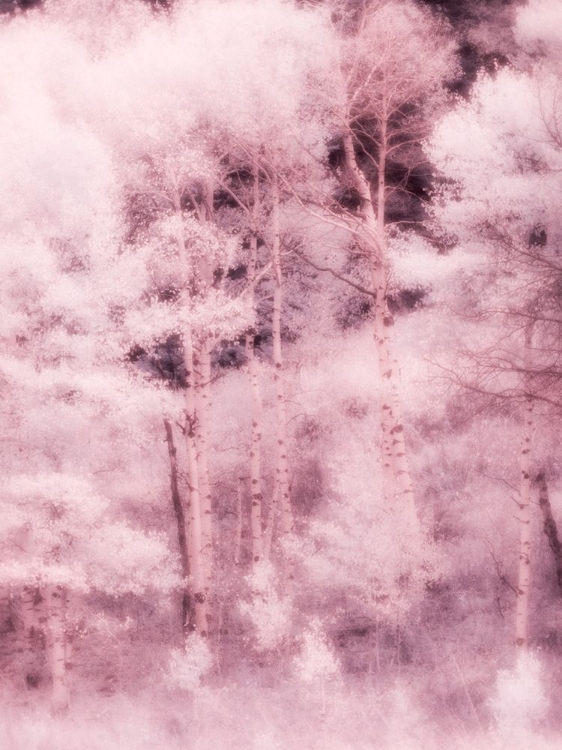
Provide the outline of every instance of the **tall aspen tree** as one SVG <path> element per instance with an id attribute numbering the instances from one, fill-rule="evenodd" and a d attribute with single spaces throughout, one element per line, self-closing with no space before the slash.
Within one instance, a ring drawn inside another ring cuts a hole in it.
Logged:
<path id="1" fill-rule="evenodd" d="M 200 488 L 201 506 L 202 542 L 205 566 L 204 572 L 205 580 L 205 591 L 209 590 L 212 571 L 213 543 L 212 496 L 209 472 L 208 445 L 211 369 L 211 344 L 209 338 L 204 336 L 194 347 L 193 362 L 193 379 L 195 391 L 195 406 L 196 410 L 195 431 Z"/>
<path id="2" fill-rule="evenodd" d="M 381 454 L 384 490 L 387 501 L 405 509 L 414 535 L 420 533 L 407 450 L 400 392 L 400 369 L 392 338 L 394 321 L 388 305 L 389 268 L 386 218 L 389 198 L 406 185 L 388 185 L 389 159 L 402 158 L 415 161 L 424 133 L 423 116 L 419 113 L 422 99 L 431 95 L 440 87 L 451 59 L 449 44 L 437 45 L 444 40 L 443 31 L 431 17 L 412 3 L 396 3 L 391 0 L 375 0 L 364 4 L 350 15 L 345 8 L 335 17 L 339 30 L 338 64 L 339 68 L 339 97 L 334 107 L 341 136 L 343 159 L 336 173 L 344 190 L 357 197 L 357 209 L 343 209 L 330 217 L 340 225 L 343 216 L 362 254 L 368 258 L 373 298 L 374 334 L 381 386 L 380 420 L 382 437 Z M 416 58 L 423 50 L 433 61 L 421 69 Z M 399 37 L 407 28 L 408 46 Z"/>
<path id="3" fill-rule="evenodd" d="M 205 588 L 206 578 L 205 573 L 206 551 L 203 541 L 201 493 L 197 444 L 196 422 L 197 418 L 195 395 L 193 348 L 191 340 L 191 332 L 187 331 L 184 336 L 185 362 L 188 374 L 188 379 L 185 400 L 185 429 L 190 500 L 188 517 L 189 559 L 192 587 L 194 614 L 194 626 L 197 632 L 205 637 L 208 633 L 208 605 Z"/>
<path id="4" fill-rule="evenodd" d="M 252 421 L 250 447 L 250 492 L 251 502 L 250 517 L 252 560 L 257 563 L 262 557 L 269 557 L 274 526 L 278 515 L 278 498 L 285 496 L 285 526 L 287 530 L 292 528 L 290 497 L 288 477 L 288 460 L 286 447 L 286 400 L 282 373 L 283 369 L 281 334 L 283 274 L 281 264 L 281 242 L 279 222 L 279 189 L 275 178 L 265 178 L 264 185 L 269 188 L 272 206 L 270 216 L 270 232 L 272 238 L 269 244 L 274 290 L 272 325 L 274 368 L 277 457 L 272 493 L 268 504 L 267 525 L 264 530 L 264 517 L 262 469 L 263 403 L 260 383 L 258 362 L 255 351 L 255 331 L 253 327 L 245 334 L 245 347 L 246 365 L 250 381 L 252 412 Z M 259 280 L 258 269 L 258 241 L 260 233 L 267 233 L 265 228 L 260 228 L 261 200 L 260 195 L 261 180 L 260 155 L 250 151 L 248 156 L 252 163 L 252 193 L 245 198 L 232 190 L 225 182 L 221 185 L 246 215 L 249 232 L 249 252 L 247 264 L 247 289 L 254 315 L 257 315 L 256 288 Z"/>
<path id="5" fill-rule="evenodd" d="M 200 489 L 202 541 L 204 555 L 204 567 L 205 591 L 207 597 L 211 581 L 213 549 L 213 535 L 212 496 L 209 472 L 208 451 L 208 441 L 211 371 L 211 353 L 212 343 L 208 334 L 202 331 L 194 340 L 194 349 L 193 358 L 196 414 L 195 429 Z M 202 181 L 200 201 L 195 200 L 196 212 L 200 222 L 211 224 L 214 220 L 213 202 L 214 198 L 214 185 L 211 179 Z M 204 297 L 213 284 L 213 269 L 211 260 L 206 254 L 196 259 L 195 268 L 196 277 L 194 285 L 197 296 Z"/>
<path id="6" fill-rule="evenodd" d="M 192 331 L 187 327 L 183 334 L 184 358 L 187 382 L 185 392 L 185 432 L 189 494 L 189 505 L 187 531 L 188 543 L 188 559 L 190 571 L 194 618 L 193 627 L 202 635 L 208 635 L 208 606 L 206 592 L 205 558 L 208 550 L 203 541 L 203 531 L 200 474 L 200 457 L 198 454 L 197 425 L 196 382 L 193 339 Z M 190 262 L 185 238 L 179 190 L 175 189 L 173 195 L 176 229 L 176 239 L 180 265 L 181 305 L 184 310 L 190 310 L 189 290 L 190 276 Z"/>
<path id="7" fill-rule="evenodd" d="M 293 513 L 291 504 L 289 468 L 287 437 L 287 412 L 284 367 L 282 350 L 281 329 L 283 294 L 283 279 L 281 255 L 280 214 L 280 204 L 279 185 L 274 177 L 270 183 L 270 190 L 272 205 L 271 222 L 272 244 L 271 250 L 273 267 L 274 287 L 273 315 L 272 322 L 274 378 L 275 387 L 277 454 L 275 474 L 275 481 L 279 506 L 280 530 L 282 536 L 291 533 L 293 529 Z"/>
<path id="8" fill-rule="evenodd" d="M 525 404 L 523 412 L 523 426 L 520 459 L 520 482 L 518 507 L 519 539 L 517 591 L 515 622 L 515 642 L 518 647 L 526 647 L 528 643 L 531 558 L 531 499 L 532 485 L 531 472 L 533 417 L 533 396 L 530 390 L 530 374 L 532 366 L 532 349 L 533 323 L 526 325 L 524 344 L 524 384 Z"/>
<path id="9" fill-rule="evenodd" d="M 242 542 L 243 520 L 243 498 L 244 494 L 243 487 L 243 479 L 239 477 L 237 482 L 236 491 L 236 524 L 234 538 L 234 555 L 233 557 L 235 565 L 239 565 L 242 557 Z"/>
<path id="10" fill-rule="evenodd" d="M 262 508 L 263 499 L 261 469 L 261 447 L 263 428 L 263 407 L 255 348 L 255 331 L 252 327 L 245 335 L 245 351 L 250 382 L 252 405 L 252 427 L 250 453 L 251 530 L 252 540 L 252 562 L 257 562 L 262 558 L 264 551 Z M 247 270 L 248 288 L 255 315 L 256 276 L 258 252 L 258 219 L 260 203 L 258 170 L 255 168 L 253 179 L 253 197 L 251 210 L 250 247 Z"/>
<path id="11" fill-rule="evenodd" d="M 393 320 L 388 308 L 387 295 L 387 269 L 384 214 L 385 206 L 385 149 L 381 148 L 379 165 L 377 209 L 375 210 L 370 184 L 357 162 L 351 125 L 343 137 L 347 166 L 360 197 L 363 228 L 359 238 L 366 247 L 370 260 L 372 284 L 375 293 L 374 314 L 374 336 L 379 366 L 379 373 L 382 383 L 381 418 L 382 440 L 382 461 L 385 494 L 388 500 L 396 499 L 406 506 L 411 517 L 417 524 L 412 484 L 407 458 L 398 386 L 399 374 L 398 361 L 392 353 L 391 328 Z"/>

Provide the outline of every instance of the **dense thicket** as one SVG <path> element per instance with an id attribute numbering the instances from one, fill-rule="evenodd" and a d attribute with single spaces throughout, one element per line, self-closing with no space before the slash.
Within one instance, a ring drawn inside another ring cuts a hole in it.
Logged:
<path id="1" fill-rule="evenodd" d="M 400 0 L 104 2 L 53 1 L 40 4 L 6 3 L 0 27 L 0 205 L 0 361 L 3 489 L 0 498 L 0 660 L 8 712 L 3 720 L 12 747 L 294 747 L 386 747 L 481 742 L 497 747 L 558 740 L 562 658 L 559 419 L 562 400 L 560 220 L 562 19 L 555 1 L 471 3 Z M 47 725 L 39 712 L 44 705 L 57 720 Z"/>

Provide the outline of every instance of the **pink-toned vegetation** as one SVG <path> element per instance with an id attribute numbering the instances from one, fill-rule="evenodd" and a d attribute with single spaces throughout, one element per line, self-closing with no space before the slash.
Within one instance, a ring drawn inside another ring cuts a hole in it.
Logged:
<path id="1" fill-rule="evenodd" d="M 562 36 L 556 0 L 476 4 L 465 16 L 458 3 L 393 0 L 294 2 L 287 0 L 180 0 L 166 8 L 132 0 L 47 0 L 44 5 L 0 16 L 0 472 L 0 588 L 1 750 L 223 749 L 556 748 L 562 732 L 562 583 L 560 421 L 562 406 L 562 78 Z"/>

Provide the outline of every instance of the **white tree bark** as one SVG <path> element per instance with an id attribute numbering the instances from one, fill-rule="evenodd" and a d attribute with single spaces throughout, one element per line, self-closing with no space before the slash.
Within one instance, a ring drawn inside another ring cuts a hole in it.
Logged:
<path id="1" fill-rule="evenodd" d="M 252 538 L 252 562 L 257 562 L 262 558 L 264 550 L 262 515 L 262 505 L 263 499 L 261 469 L 261 445 L 263 429 L 263 407 L 255 349 L 255 330 L 251 329 L 245 336 L 245 351 L 250 382 L 252 406 L 252 425 L 250 455 L 251 530 Z M 250 239 L 250 252 L 247 271 L 248 285 L 255 314 L 256 273 L 258 250 L 258 238 L 257 227 L 259 207 L 259 181 L 257 171 L 255 169 L 252 211 L 252 231 Z"/>
<path id="2" fill-rule="evenodd" d="M 254 350 L 254 332 L 246 335 L 246 352 L 252 397 L 252 428 L 250 454 L 250 479 L 251 511 L 252 561 L 257 563 L 263 555 L 262 503 L 263 499 L 261 473 L 261 449 L 263 409 L 260 385 L 259 383 L 258 368 Z"/>
<path id="3" fill-rule="evenodd" d="M 208 599 L 211 585 L 213 560 L 213 525 L 212 494 L 209 469 L 208 451 L 209 416 L 211 392 L 211 353 L 212 343 L 208 335 L 203 331 L 199 331 L 197 339 L 193 339 L 194 374 L 196 418 L 195 428 L 200 489 L 201 519 L 204 572 L 204 583 L 205 595 Z M 198 259 L 196 266 L 195 292 L 204 299 L 213 284 L 213 265 L 209 256 L 205 255 Z M 201 198 L 196 207 L 199 221 L 210 224 L 214 222 L 214 184 L 211 178 L 201 185 Z"/>
<path id="4" fill-rule="evenodd" d="M 237 566 L 240 564 L 242 555 L 242 540 L 243 518 L 243 479 L 239 477 L 237 482 L 236 501 L 236 523 L 234 545 L 234 562 Z"/>
<path id="5" fill-rule="evenodd" d="M 210 342 L 205 336 L 198 344 L 194 359 L 195 409 L 196 407 L 195 436 L 199 477 L 201 512 L 202 544 L 204 556 L 204 569 L 205 591 L 207 597 L 211 584 L 213 548 L 212 496 L 209 472 L 208 451 L 208 432 L 210 397 L 211 365 Z"/>
<path id="6" fill-rule="evenodd" d="M 515 622 L 515 642 L 518 647 L 525 648 L 528 644 L 531 548 L 531 493 L 532 489 L 531 470 L 531 458 L 533 423 L 533 402 L 532 395 L 529 391 L 528 374 L 525 379 L 526 400 L 523 415 L 523 425 L 520 458 L 520 484 L 518 509 L 519 534 L 518 577 Z M 524 368 L 527 374 L 531 371 L 532 364 L 532 324 L 525 329 Z"/>
<path id="7" fill-rule="evenodd" d="M 189 504 L 187 536 L 188 540 L 188 556 L 190 573 L 192 604 L 194 616 L 191 626 L 200 634 L 206 637 L 209 628 L 207 594 L 207 579 L 206 570 L 210 570 L 210 562 L 205 560 L 210 548 L 204 543 L 203 530 L 200 476 L 200 467 L 201 459 L 198 447 L 198 424 L 195 363 L 192 332 L 188 325 L 184 333 L 183 339 L 184 351 L 184 362 L 187 375 L 187 386 L 185 390 L 185 431 L 189 493 Z M 181 280 L 181 297 L 182 305 L 187 312 L 190 308 L 189 291 L 190 271 L 189 258 L 185 242 L 179 192 L 174 195 L 176 226 L 176 237 L 179 255 Z"/>
<path id="8" fill-rule="evenodd" d="M 197 413 L 196 415 L 193 352 L 190 333 L 184 336 L 185 362 L 188 375 L 188 382 L 185 394 L 185 429 L 188 471 L 189 494 L 190 498 L 188 531 L 189 547 L 189 561 L 191 577 L 194 618 L 194 628 L 201 636 L 207 636 L 209 628 L 205 570 L 206 568 L 205 551 L 203 537 L 201 497 L 196 429 Z"/>
<path id="9" fill-rule="evenodd" d="M 51 709 L 53 713 L 59 713 L 67 710 L 69 703 L 69 692 L 66 667 L 67 657 L 66 613 L 67 603 L 66 591 L 64 587 L 51 584 L 45 590 L 48 617 L 47 632 L 47 642 L 48 660 L 51 677 Z"/>
<path id="10" fill-rule="evenodd" d="M 362 225 L 359 239 L 367 250 L 371 261 L 372 286 L 375 294 L 374 313 L 374 336 L 379 365 L 379 373 L 381 380 L 381 406 L 382 460 L 384 491 L 387 502 L 393 505 L 397 503 L 405 509 L 414 532 L 418 532 L 419 527 L 410 472 L 407 457 L 399 387 L 399 365 L 393 350 L 391 335 L 393 320 L 388 308 L 386 291 L 387 281 L 385 230 L 385 194 L 386 142 L 385 121 L 383 117 L 381 131 L 381 144 L 379 148 L 377 210 L 375 209 L 369 181 L 357 162 L 351 126 L 344 132 L 343 139 L 347 167 L 353 183 L 360 196 Z"/>
<path id="11" fill-rule="evenodd" d="M 291 533 L 293 529 L 293 515 L 291 503 L 290 490 L 289 464 L 287 452 L 287 412 L 281 334 L 281 328 L 283 293 L 283 281 L 281 257 L 280 215 L 280 201 L 278 183 L 273 178 L 271 186 L 272 212 L 271 216 L 272 238 L 272 258 L 274 278 L 274 293 L 272 326 L 274 374 L 276 409 L 277 458 L 275 475 L 280 513 L 280 535 L 286 535 Z"/>

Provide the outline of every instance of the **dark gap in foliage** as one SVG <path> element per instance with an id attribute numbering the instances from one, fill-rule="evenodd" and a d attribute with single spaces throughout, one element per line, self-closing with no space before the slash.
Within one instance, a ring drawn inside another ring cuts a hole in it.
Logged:
<path id="1" fill-rule="evenodd" d="M 42 4 L 42 0 L 0 0 L 0 14 L 5 13 L 12 13 L 20 11 L 26 11 Z"/>
<path id="2" fill-rule="evenodd" d="M 150 377 L 162 380 L 173 389 L 184 389 L 187 385 L 187 374 L 185 369 L 183 345 L 179 334 L 171 334 L 167 339 L 149 350 L 139 345 L 132 346 L 127 355 L 127 360 L 133 364 Z"/>

